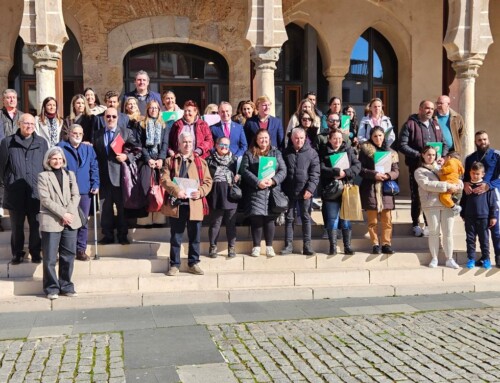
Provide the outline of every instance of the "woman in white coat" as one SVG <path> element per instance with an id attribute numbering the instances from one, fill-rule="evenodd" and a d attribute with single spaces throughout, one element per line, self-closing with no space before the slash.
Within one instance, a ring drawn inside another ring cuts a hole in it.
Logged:
<path id="1" fill-rule="evenodd" d="M 380 126 L 384 131 L 386 142 L 390 148 L 395 139 L 395 134 L 394 129 L 389 117 L 385 116 L 383 109 L 382 99 L 378 98 L 373 98 L 368 105 L 369 111 L 368 115 L 363 117 L 360 123 L 357 136 L 359 144 L 360 144 L 369 140 L 371 135 L 371 130 L 376 126 Z"/>
<path id="2" fill-rule="evenodd" d="M 76 252 L 77 233 L 82 224 L 78 211 L 80 196 L 74 173 L 65 169 L 66 161 L 63 149 L 57 146 L 49 149 L 45 154 L 43 164 L 46 170 L 38 175 L 38 186 L 40 201 L 40 213 L 39 218 L 42 241 L 43 265 L 43 289 L 49 299 L 57 299 L 60 294 L 70 297 L 76 296 L 74 285 L 71 280 Z M 56 274 L 57 255 L 59 255 L 59 275 Z"/>
<path id="3" fill-rule="evenodd" d="M 428 267 L 435 268 L 438 264 L 438 257 L 440 232 L 442 232 L 443 251 L 446 257 L 446 266 L 455 269 L 460 268 L 453 258 L 453 229 L 455 218 L 453 210 L 445 206 L 440 202 L 439 195 L 444 192 L 457 193 L 463 186 L 463 184 L 457 185 L 445 182 L 439 180 L 438 169 L 436 162 L 436 150 L 430 146 L 426 146 L 422 151 L 420 161 L 420 165 L 414 173 L 415 179 L 418 185 L 420 201 L 422 209 L 427 219 L 429 234 L 428 240 L 431 257 L 431 261 Z"/>

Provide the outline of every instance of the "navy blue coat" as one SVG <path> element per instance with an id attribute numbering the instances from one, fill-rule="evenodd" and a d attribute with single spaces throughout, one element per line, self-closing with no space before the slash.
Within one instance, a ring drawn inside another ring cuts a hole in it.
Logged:
<path id="1" fill-rule="evenodd" d="M 235 122 L 231 121 L 230 124 L 230 150 L 233 155 L 237 157 L 242 157 L 248 148 L 248 144 L 244 133 L 243 126 Z M 220 122 L 209 127 L 212 133 L 214 144 L 216 143 L 217 139 L 221 137 L 225 137 L 222 122 Z"/>
<path id="2" fill-rule="evenodd" d="M 96 153 L 92 145 L 80 144 L 76 149 L 67 141 L 62 141 L 57 144 L 63 149 L 67 163 L 67 169 L 74 172 L 75 174 L 80 194 L 89 194 L 91 189 L 99 189 L 100 184 L 99 177 L 99 170 Z"/>
<path id="3" fill-rule="evenodd" d="M 284 148 L 284 131 L 281 120 L 273 116 L 269 116 L 267 121 L 269 121 L 267 130 L 268 130 L 270 137 L 272 146 L 278 148 L 281 152 Z M 246 121 L 244 128 L 247 141 L 248 145 L 251 146 L 254 137 L 260 128 L 259 123 L 259 116 L 254 116 Z"/>
<path id="4" fill-rule="evenodd" d="M 303 195 L 306 190 L 313 194 L 318 186 L 320 174 L 320 164 L 319 157 L 315 149 L 313 149 L 309 143 L 305 142 L 304 146 L 298 151 L 294 149 L 293 145 L 289 145 L 283 154 L 284 159 L 287 169 L 287 174 L 282 186 L 282 188 L 289 198 L 294 199 L 303 199 Z"/>
<path id="5" fill-rule="evenodd" d="M 29 198 L 39 200 L 38 187 L 38 174 L 44 171 L 43 164 L 43 159 L 48 147 L 47 141 L 35 133 L 31 134 L 33 138 L 29 146 L 27 141 L 23 140 L 18 129 L 16 133 L 5 138 L 0 145 L 0 179 L 5 187 L 3 207 L 10 210 L 23 211 L 26 207 Z"/>

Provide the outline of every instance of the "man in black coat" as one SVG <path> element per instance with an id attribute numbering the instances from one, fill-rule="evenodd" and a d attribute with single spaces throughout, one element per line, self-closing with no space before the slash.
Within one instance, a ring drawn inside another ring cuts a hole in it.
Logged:
<path id="1" fill-rule="evenodd" d="M 138 144 L 134 138 L 132 129 L 118 127 L 118 111 L 114 108 L 108 108 L 105 112 L 104 116 L 106 121 L 104 129 L 101 129 L 95 133 L 94 146 L 99 166 L 100 188 L 101 224 L 102 232 L 104 236 L 100 241 L 101 244 L 109 244 L 114 243 L 114 230 L 116 226 L 117 232 L 118 242 L 124 245 L 129 244 L 127 237 L 128 233 L 128 229 L 125 216 L 123 196 L 122 192 L 121 165 L 124 162 L 133 159 L 133 154 L 128 155 L 123 153 L 121 148 L 116 147 L 113 149 L 111 143 L 119 141 L 118 136 L 125 142 L 133 146 Z M 117 216 L 115 221 L 113 205 L 116 205 Z"/>
<path id="2" fill-rule="evenodd" d="M 47 141 L 35 134 L 35 118 L 29 114 L 24 114 L 19 117 L 19 129 L 13 134 L 5 138 L 0 145 L 0 178 L 4 186 L 4 207 L 9 210 L 10 220 L 12 229 L 11 238 L 12 266 L 23 262 L 24 254 L 24 220 L 28 218 L 29 228 L 29 250 L 33 263 L 41 263 L 41 240 L 37 218 L 40 208 L 40 203 L 38 191 L 38 174 L 44 171 L 43 164 L 44 156 L 48 149 Z"/>
<path id="3" fill-rule="evenodd" d="M 293 241 L 294 223 L 297 205 L 299 208 L 302 220 L 303 244 L 303 255 L 314 255 L 311 245 L 311 224 L 310 209 L 313 196 L 319 182 L 320 170 L 320 165 L 319 158 L 317 153 L 306 140 L 306 131 L 302 128 L 293 128 L 291 136 L 291 142 L 285 150 L 283 155 L 287 170 L 287 175 L 282 187 L 289 199 L 289 208 L 286 214 L 285 243 L 285 247 L 280 254 L 285 255 L 293 253 Z"/>

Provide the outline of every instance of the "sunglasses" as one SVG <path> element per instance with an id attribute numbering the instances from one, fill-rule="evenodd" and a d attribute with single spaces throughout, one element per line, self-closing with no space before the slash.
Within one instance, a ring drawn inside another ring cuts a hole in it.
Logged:
<path id="1" fill-rule="evenodd" d="M 218 111 L 213 111 L 209 113 L 215 115 L 218 114 Z"/>
<path id="2" fill-rule="evenodd" d="M 327 121 L 331 123 L 333 123 L 337 122 L 337 123 L 341 121 L 338 119 L 328 119 Z"/>
<path id="3" fill-rule="evenodd" d="M 113 119 L 117 119 L 117 115 L 106 115 L 107 120 L 108 119 L 112 118 Z"/>
<path id="4" fill-rule="evenodd" d="M 218 147 L 222 149 L 227 149 L 229 148 L 229 144 L 218 144 Z"/>

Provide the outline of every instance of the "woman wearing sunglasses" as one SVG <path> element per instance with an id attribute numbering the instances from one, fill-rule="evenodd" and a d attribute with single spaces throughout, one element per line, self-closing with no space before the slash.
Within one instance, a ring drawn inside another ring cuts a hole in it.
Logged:
<path id="1" fill-rule="evenodd" d="M 226 235 L 228 243 L 228 258 L 235 257 L 236 227 L 236 212 L 238 202 L 230 197 L 230 186 L 238 183 L 240 177 L 237 173 L 237 159 L 229 149 L 230 143 L 228 137 L 221 137 L 216 140 L 215 150 L 207 160 L 208 167 L 213 180 L 212 189 L 211 193 L 207 197 L 210 210 L 209 240 L 210 244 L 209 253 L 209 257 L 213 258 L 217 258 L 217 243 L 221 226 L 223 219 L 226 226 Z"/>

